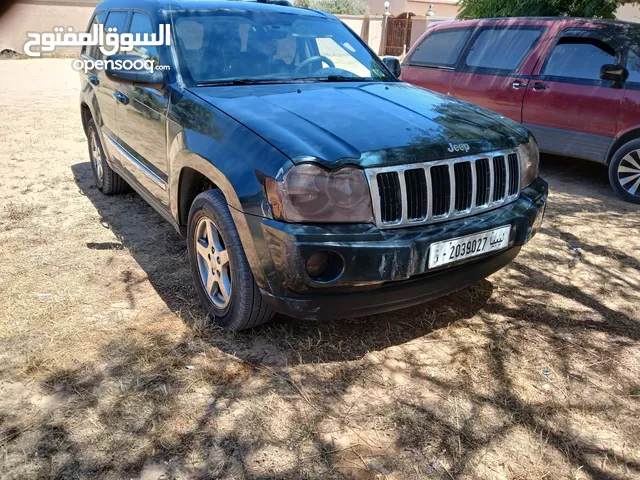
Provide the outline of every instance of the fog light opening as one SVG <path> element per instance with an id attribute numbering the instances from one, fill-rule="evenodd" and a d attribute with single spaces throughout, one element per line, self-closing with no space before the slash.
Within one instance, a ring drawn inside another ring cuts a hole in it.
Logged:
<path id="1" fill-rule="evenodd" d="M 341 256 L 335 252 L 326 250 L 322 250 L 313 253 L 307 260 L 305 266 L 306 271 L 310 278 L 317 282 L 328 283 L 336 280 L 342 273 L 344 269 L 344 262 Z"/>

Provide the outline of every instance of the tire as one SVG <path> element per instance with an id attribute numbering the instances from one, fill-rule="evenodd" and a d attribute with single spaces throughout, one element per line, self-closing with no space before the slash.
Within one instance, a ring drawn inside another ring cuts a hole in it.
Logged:
<path id="1" fill-rule="evenodd" d="M 209 190 L 198 195 L 190 208 L 187 230 L 188 255 L 193 277 L 200 300 L 215 323 L 224 328 L 234 331 L 249 329 L 269 321 L 274 313 L 264 302 L 249 265 L 236 228 L 224 196 L 217 190 Z M 209 291 L 206 284 L 210 285 Z"/>
<path id="2" fill-rule="evenodd" d="M 122 177 L 113 171 L 106 160 L 104 149 L 103 149 L 98 131 L 93 119 L 89 119 L 87 132 L 89 156 L 93 174 L 94 182 L 97 188 L 106 195 L 112 195 L 127 192 L 129 187 Z"/>
<path id="3" fill-rule="evenodd" d="M 609 166 L 609 179 L 612 187 L 619 196 L 626 201 L 631 203 L 640 204 L 640 139 L 636 139 L 625 144 L 617 150 L 612 159 Z"/>

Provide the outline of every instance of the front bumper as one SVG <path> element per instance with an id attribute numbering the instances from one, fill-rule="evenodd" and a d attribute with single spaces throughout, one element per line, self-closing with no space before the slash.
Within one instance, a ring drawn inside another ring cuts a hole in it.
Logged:
<path id="1" fill-rule="evenodd" d="M 268 285 L 260 285 L 266 302 L 276 311 L 299 318 L 322 319 L 359 316 L 393 310 L 431 300 L 469 286 L 502 268 L 516 257 L 521 247 L 528 242 L 539 225 L 547 201 L 548 184 L 539 178 L 522 192 L 517 201 L 498 209 L 470 217 L 432 225 L 384 230 L 380 230 L 372 225 L 313 225 L 291 224 L 248 215 L 247 219 Z M 505 225 L 512 225 L 508 247 L 500 252 L 473 258 L 432 270 L 427 269 L 429 250 L 432 243 L 496 228 Z M 317 250 L 331 250 L 344 259 L 344 268 L 338 279 L 328 283 L 316 282 L 306 274 L 305 261 Z"/>

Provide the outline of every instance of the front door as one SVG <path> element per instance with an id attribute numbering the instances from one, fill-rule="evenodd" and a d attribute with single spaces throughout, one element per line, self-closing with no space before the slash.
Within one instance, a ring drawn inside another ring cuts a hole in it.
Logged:
<path id="1" fill-rule="evenodd" d="M 624 95 L 623 84 L 600 79 L 600 68 L 606 64 L 620 64 L 623 59 L 623 48 L 621 44 L 598 29 L 572 28 L 564 31 L 530 81 L 523 108 L 523 123 L 534 133 L 542 151 L 573 156 L 605 163 L 608 149 L 616 133 L 621 101 Z"/>
<path id="2" fill-rule="evenodd" d="M 450 89 L 453 96 L 481 106 L 501 114 L 517 122 L 522 122 L 522 106 L 528 82 L 528 77 L 533 69 L 534 61 L 527 61 L 532 51 L 544 35 L 545 27 L 532 25 L 512 25 L 496 27 L 482 27 L 475 32 L 458 66 Z"/>
<path id="3" fill-rule="evenodd" d="M 162 203 L 164 207 L 169 208 L 166 133 L 166 117 L 168 102 L 165 92 L 148 87 L 127 85 L 117 83 L 115 95 L 117 105 L 118 133 L 117 142 L 121 151 L 122 164 L 132 177 Z M 154 33 L 155 29 L 148 14 L 144 12 L 133 11 L 129 32 L 135 34 Z M 147 59 L 152 59 L 159 65 L 157 46 L 135 46 L 131 54 L 135 54 Z"/>

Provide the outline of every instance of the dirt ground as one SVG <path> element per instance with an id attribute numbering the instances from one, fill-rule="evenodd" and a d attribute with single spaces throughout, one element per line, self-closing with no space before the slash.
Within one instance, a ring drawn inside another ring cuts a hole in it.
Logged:
<path id="1" fill-rule="evenodd" d="M 0 389 L 0 479 L 50 478 L 389 479 L 640 479 L 640 207 L 621 202 L 608 186 L 605 167 L 561 158 L 543 157 L 542 173 L 552 188 L 545 226 L 512 265 L 475 286 L 434 302 L 388 314 L 322 323 L 305 323 L 279 316 L 266 326 L 238 335 L 207 326 L 190 279 L 185 244 L 172 228 L 135 194 L 107 198 L 94 188 L 78 106 L 78 77 L 66 59 L 0 60 Z"/>

